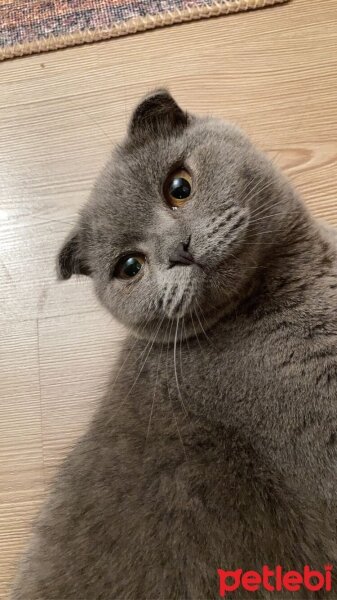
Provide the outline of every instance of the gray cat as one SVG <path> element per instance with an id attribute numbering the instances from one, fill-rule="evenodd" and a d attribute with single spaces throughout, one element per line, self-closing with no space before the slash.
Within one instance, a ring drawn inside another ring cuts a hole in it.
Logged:
<path id="1" fill-rule="evenodd" d="M 200 118 L 184 113 L 167 91 L 160 90 L 144 99 L 134 112 L 127 135 L 100 176 L 75 228 L 59 254 L 59 274 L 65 280 L 78 273 L 91 276 L 98 296 L 104 306 L 131 330 L 116 373 L 89 429 L 66 459 L 36 526 L 31 545 L 23 561 L 12 596 L 13 600 L 191 600 L 225 598 L 294 598 L 332 597 L 335 583 L 333 567 L 337 557 L 336 531 L 337 449 L 337 281 L 335 234 L 311 217 L 286 178 L 262 155 L 236 127 L 211 118 Z M 262 569 L 280 570 L 266 582 Z M 299 571 L 287 579 L 281 579 L 288 569 Z"/>

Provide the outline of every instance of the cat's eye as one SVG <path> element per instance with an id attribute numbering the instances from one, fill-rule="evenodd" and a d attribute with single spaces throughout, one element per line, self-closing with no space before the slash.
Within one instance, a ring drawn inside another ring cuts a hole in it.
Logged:
<path id="1" fill-rule="evenodd" d="M 138 253 L 136 254 L 131 254 L 121 257 L 117 263 L 112 276 L 122 279 L 130 279 L 135 277 L 140 273 L 144 266 L 146 259 L 143 254 Z"/>
<path id="2" fill-rule="evenodd" d="M 181 207 L 188 200 L 192 193 L 192 180 L 191 176 L 187 170 L 183 168 L 180 168 L 171 173 L 167 178 L 164 185 L 164 195 L 166 200 L 170 205 L 172 207 Z"/>

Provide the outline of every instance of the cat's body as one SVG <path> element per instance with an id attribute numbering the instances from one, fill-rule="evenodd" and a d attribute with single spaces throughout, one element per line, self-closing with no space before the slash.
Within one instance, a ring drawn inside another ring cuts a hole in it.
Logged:
<path id="1" fill-rule="evenodd" d="M 311 218 L 283 179 L 275 185 L 276 203 L 289 205 L 287 226 L 283 221 L 262 252 L 264 259 L 259 261 L 253 245 L 244 260 L 254 275 L 240 283 L 222 312 L 215 293 L 209 298 L 218 304 L 207 311 L 201 299 L 192 320 L 189 311 L 171 320 L 154 319 L 143 340 L 127 339 L 120 363 L 104 400 L 89 429 L 66 460 L 41 517 L 14 591 L 14 600 L 188 600 L 201 600 L 219 597 L 218 569 L 261 569 L 263 565 L 300 570 L 305 564 L 322 571 L 326 563 L 337 563 L 336 523 L 337 507 L 337 265 L 335 237 Z M 60 259 L 64 277 L 70 248 Z M 77 262 L 69 266 L 72 272 L 89 270 Z M 100 297 L 106 302 L 100 279 L 95 281 Z M 240 590 L 232 598 L 250 597 L 253 593 Z M 270 597 L 261 589 L 255 595 L 259 598 Z M 296 597 L 307 597 L 304 589 Z M 192 268 L 179 265 L 177 271 Z M 275 242 L 280 235 L 283 243 Z"/>

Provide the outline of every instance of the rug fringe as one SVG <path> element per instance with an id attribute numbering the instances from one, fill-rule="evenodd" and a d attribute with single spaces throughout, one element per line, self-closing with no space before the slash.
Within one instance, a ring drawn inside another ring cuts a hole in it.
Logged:
<path id="1" fill-rule="evenodd" d="M 221 1 L 214 0 L 212 4 L 190 7 L 167 12 L 156 15 L 139 16 L 117 23 L 106 29 L 99 29 L 76 32 L 60 36 L 52 36 L 23 44 L 8 46 L 0 49 L 0 61 L 11 58 L 50 51 L 87 43 L 92 43 L 160 27 L 233 13 L 267 7 L 287 2 L 289 0 L 247 0 Z"/>

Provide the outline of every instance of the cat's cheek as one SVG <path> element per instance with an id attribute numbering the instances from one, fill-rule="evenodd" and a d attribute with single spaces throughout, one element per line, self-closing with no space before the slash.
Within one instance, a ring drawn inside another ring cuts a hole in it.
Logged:
<path id="1" fill-rule="evenodd" d="M 132 329 L 137 328 L 149 318 L 149 313 L 154 319 L 158 314 L 158 304 L 157 300 L 158 296 L 154 285 L 150 285 L 140 277 L 134 281 L 127 282 L 114 279 L 106 281 L 98 280 L 94 282 L 96 295 L 100 302 L 110 314 L 124 325 Z"/>
<path id="2" fill-rule="evenodd" d="M 104 307 L 110 312 L 112 312 L 112 302 L 111 281 L 105 281 L 98 279 L 94 279 L 94 288 L 95 294 L 97 298 Z"/>
<path id="3" fill-rule="evenodd" d="M 121 312 L 120 308 L 126 306 L 119 302 L 118 300 L 120 296 L 120 292 L 116 288 L 115 281 L 108 279 L 102 279 L 94 279 L 94 287 L 95 293 L 97 298 L 104 307 L 115 317 L 119 318 L 119 315 L 117 313 Z"/>
<path id="4" fill-rule="evenodd" d="M 214 216 L 195 227 L 197 232 L 194 237 L 194 243 L 200 254 L 200 262 L 203 263 L 209 272 L 214 269 L 225 260 L 229 263 L 236 255 L 243 243 L 246 235 L 248 224 L 248 213 L 237 206 L 233 206 L 226 210 L 219 216 Z"/>

